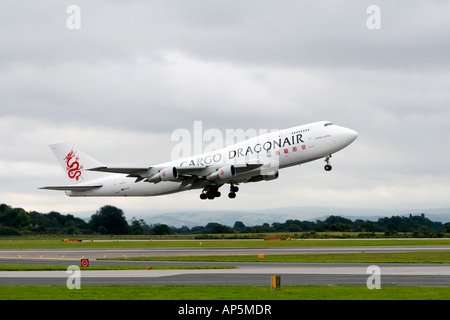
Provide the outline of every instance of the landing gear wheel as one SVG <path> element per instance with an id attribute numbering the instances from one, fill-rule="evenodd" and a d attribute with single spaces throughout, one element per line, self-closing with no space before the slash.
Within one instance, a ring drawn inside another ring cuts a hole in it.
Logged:
<path id="1" fill-rule="evenodd" d="M 228 196 L 230 199 L 234 199 L 236 197 L 236 193 L 234 192 L 230 192 L 228 195 Z"/>
<path id="2" fill-rule="evenodd" d="M 330 165 L 325 165 L 324 169 L 327 171 L 331 171 L 332 170 L 332 166 Z"/>
<path id="3" fill-rule="evenodd" d="M 239 190 L 239 187 L 236 186 L 232 183 L 230 183 L 230 191 L 228 195 L 228 196 L 230 199 L 234 199 L 236 196 L 236 192 L 240 191 Z"/>
<path id="4" fill-rule="evenodd" d="M 218 187 L 216 186 L 210 186 L 212 187 L 207 187 L 203 189 L 202 193 L 200 195 L 200 199 L 205 200 L 207 199 L 212 200 L 217 197 L 220 197 L 221 195 L 222 194 L 218 191 Z"/>

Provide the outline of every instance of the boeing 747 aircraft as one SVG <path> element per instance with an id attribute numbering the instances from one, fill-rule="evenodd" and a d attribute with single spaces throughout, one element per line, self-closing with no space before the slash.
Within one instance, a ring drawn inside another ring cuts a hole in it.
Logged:
<path id="1" fill-rule="evenodd" d="M 165 163 L 144 167 L 133 168 L 119 167 L 109 167 L 87 155 L 81 151 L 64 142 L 50 145 L 71 184 L 62 186 L 47 186 L 39 189 L 56 190 L 62 190 L 69 196 L 83 196 L 87 197 L 110 196 L 153 196 L 169 194 L 194 189 L 202 189 L 200 199 L 213 199 L 221 196 L 219 188 L 226 184 L 230 184 L 229 198 L 235 198 L 239 189 L 238 185 L 244 183 L 274 180 L 279 177 L 279 170 L 288 167 L 302 164 L 324 158 L 326 164 L 324 169 L 328 171 L 332 169 L 330 162 L 331 155 L 350 145 L 357 137 L 358 133 L 350 129 L 335 125 L 330 122 L 322 121 L 286 129 L 261 135 L 238 143 L 219 150 Z"/>

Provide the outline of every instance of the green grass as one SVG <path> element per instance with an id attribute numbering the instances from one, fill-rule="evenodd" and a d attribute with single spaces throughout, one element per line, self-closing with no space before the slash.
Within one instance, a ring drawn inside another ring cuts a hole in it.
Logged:
<path id="1" fill-rule="evenodd" d="M 346 239 L 333 240 L 335 239 L 317 240 L 266 241 L 260 240 L 179 240 L 175 241 L 167 240 L 149 241 L 151 240 L 135 241 L 131 241 L 109 240 L 105 242 L 99 240 L 76 242 L 63 242 L 62 239 L 39 240 L 9 239 L 0 239 L 0 249 L 79 249 L 120 248 L 197 248 L 202 247 L 206 248 L 223 247 L 253 247 L 257 248 L 268 247 L 323 247 L 346 246 L 450 246 L 450 239 L 378 239 L 374 240 Z"/>
<path id="2" fill-rule="evenodd" d="M 429 300 L 450 299 L 450 288 L 433 287 L 429 288 L 417 287 L 384 287 L 380 290 L 369 290 L 365 286 L 359 287 L 338 286 L 334 287 L 320 286 L 282 286 L 280 290 L 272 291 L 269 285 L 264 287 L 243 286 L 84 286 L 79 290 L 70 290 L 63 286 L 0 286 L 0 300 L 85 300 L 113 300 L 118 299 L 157 300 L 309 300 L 350 300 L 354 299 L 361 300 Z M 318 247 L 353 246 L 450 246 L 450 239 L 407 239 L 367 240 L 354 239 L 342 240 L 306 240 L 284 241 L 240 240 L 226 240 L 134 241 L 130 242 L 111 240 L 107 242 L 94 241 L 72 242 L 64 242 L 59 239 L 39 240 L 9 239 L 0 239 L 0 249 L 70 249 L 127 248 L 177 248 L 252 247 L 256 248 L 273 247 Z M 265 255 L 263 259 L 258 260 L 256 255 L 246 256 L 181 257 L 149 257 L 148 260 L 209 261 L 239 261 L 282 262 L 371 262 L 450 263 L 450 252 L 415 252 L 413 253 L 381 253 L 339 254 Z M 21 266 L 22 270 L 37 270 L 28 268 L 50 268 L 46 266 Z M 62 269 L 37 269 L 40 270 L 66 270 L 67 266 L 49 266 Z M 16 267 L 4 266 L 3 271 Z M 91 266 L 88 270 L 95 270 L 96 266 Z M 169 267 L 152 267 L 156 269 Z"/>
<path id="3" fill-rule="evenodd" d="M 364 286 L 360 287 L 350 286 L 283 286 L 273 292 L 269 286 L 159 286 L 83 286 L 78 290 L 74 289 L 70 290 L 64 286 L 0 286 L 0 300 L 113 300 L 117 299 L 138 300 L 409 300 L 450 300 L 450 287 L 444 287 L 383 287 L 378 290 L 370 290 Z"/>
<path id="4" fill-rule="evenodd" d="M 329 254 L 303 254 L 281 255 L 264 255 L 264 258 L 259 258 L 255 255 L 232 255 L 210 256 L 188 256 L 166 257 L 137 257 L 121 258 L 99 259 L 100 260 L 117 260 L 140 261 L 184 261 L 207 262 L 286 262 L 317 263 L 379 263 L 450 263 L 450 252 L 402 252 L 398 253 L 351 253 Z"/>

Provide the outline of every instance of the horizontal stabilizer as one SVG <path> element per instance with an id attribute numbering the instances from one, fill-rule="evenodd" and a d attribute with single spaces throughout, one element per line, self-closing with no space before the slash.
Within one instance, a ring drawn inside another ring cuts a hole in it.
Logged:
<path id="1" fill-rule="evenodd" d="M 58 186 L 49 186 L 38 188 L 41 189 L 50 190 L 69 191 L 80 191 L 78 192 L 88 191 L 100 188 L 104 185 L 101 184 L 98 184 L 94 185 L 78 185 Z"/>

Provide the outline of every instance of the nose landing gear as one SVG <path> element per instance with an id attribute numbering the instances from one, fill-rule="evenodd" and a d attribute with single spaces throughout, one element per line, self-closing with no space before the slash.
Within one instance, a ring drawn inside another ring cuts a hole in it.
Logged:
<path id="1" fill-rule="evenodd" d="M 330 158 L 332 157 L 331 154 L 327 156 L 326 157 L 324 161 L 326 162 L 326 165 L 324 167 L 325 171 L 330 171 L 332 170 L 332 166 L 330 164 Z"/>

